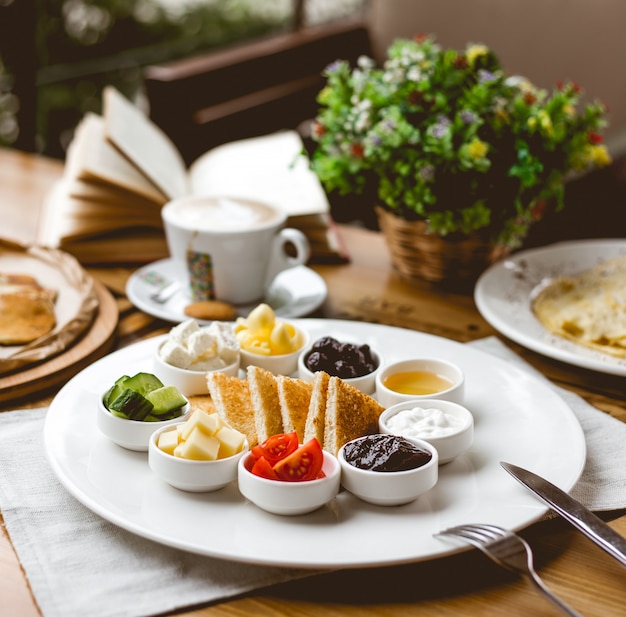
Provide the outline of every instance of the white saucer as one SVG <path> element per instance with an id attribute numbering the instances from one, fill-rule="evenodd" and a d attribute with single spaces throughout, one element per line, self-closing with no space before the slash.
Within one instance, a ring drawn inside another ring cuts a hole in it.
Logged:
<path id="1" fill-rule="evenodd" d="M 327 295 L 327 287 L 325 282 L 316 272 L 305 266 L 297 266 L 280 273 L 269 287 L 268 292 L 263 300 L 273 308 L 277 316 L 288 318 L 302 317 L 311 313 L 321 306 Z M 151 299 L 151 295 L 174 280 L 174 270 L 172 260 L 168 258 L 151 263 L 134 272 L 129 279 L 126 286 L 126 295 L 137 308 L 155 317 L 173 322 L 180 322 L 187 319 L 183 308 L 192 302 L 183 285 L 164 303 L 160 304 Z M 239 315 L 246 316 L 260 301 L 249 305 L 237 307 Z"/>

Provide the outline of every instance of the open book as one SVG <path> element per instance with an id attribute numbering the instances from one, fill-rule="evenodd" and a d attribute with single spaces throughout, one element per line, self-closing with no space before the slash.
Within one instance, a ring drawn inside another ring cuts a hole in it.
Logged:
<path id="1" fill-rule="evenodd" d="M 308 236 L 312 250 L 312 261 L 343 261 L 346 257 L 329 214 L 329 205 L 323 189 L 302 152 L 303 143 L 296 131 L 285 131 L 224 144 L 205 153 L 187 169 L 180 154 L 168 136 L 139 109 L 111 86 L 104 90 L 102 117 L 89 112 L 78 125 L 67 155 L 64 176 L 44 205 L 39 223 L 38 243 L 67 251 L 87 265 L 114 263 L 146 263 L 168 256 L 160 211 L 162 206 L 171 199 L 188 194 L 225 195 L 268 202 L 283 208 L 288 214 L 287 224 L 302 230 Z"/>

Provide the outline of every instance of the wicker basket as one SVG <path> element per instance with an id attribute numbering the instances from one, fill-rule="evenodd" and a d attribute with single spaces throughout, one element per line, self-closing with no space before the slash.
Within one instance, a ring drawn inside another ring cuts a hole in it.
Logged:
<path id="1" fill-rule="evenodd" d="M 444 236 L 427 233 L 425 221 L 408 221 L 378 206 L 376 212 L 381 230 L 385 236 L 393 265 L 404 278 L 444 284 L 450 287 L 465 291 L 470 290 L 480 275 L 491 263 L 504 256 L 504 251 L 479 235 L 451 234 Z"/>

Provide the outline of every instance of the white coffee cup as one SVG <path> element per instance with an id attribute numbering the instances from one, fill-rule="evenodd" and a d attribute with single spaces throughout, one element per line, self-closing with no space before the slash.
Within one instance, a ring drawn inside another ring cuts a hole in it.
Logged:
<path id="1" fill-rule="evenodd" d="M 168 246 L 178 280 L 188 282 L 189 294 L 192 300 L 216 299 L 236 304 L 246 304 L 263 299 L 267 288 L 279 272 L 306 263 L 310 253 L 310 246 L 305 235 L 298 230 L 283 227 L 287 217 L 284 211 L 268 204 L 239 198 L 223 197 L 189 196 L 173 200 L 164 205 L 161 212 Z M 285 251 L 289 245 L 296 255 L 290 255 Z"/>

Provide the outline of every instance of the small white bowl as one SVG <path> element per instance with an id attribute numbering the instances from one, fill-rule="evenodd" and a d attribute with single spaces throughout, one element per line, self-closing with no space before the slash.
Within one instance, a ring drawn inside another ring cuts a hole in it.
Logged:
<path id="1" fill-rule="evenodd" d="M 237 376 L 240 364 L 239 356 L 236 361 L 222 368 L 216 369 L 213 371 L 199 371 L 180 368 L 165 362 L 160 355 L 160 349 L 165 342 L 158 346 L 153 358 L 153 372 L 163 383 L 177 387 L 184 396 L 205 395 L 209 393 L 206 376 L 208 372 L 222 372 L 231 376 Z"/>
<path id="2" fill-rule="evenodd" d="M 419 496 L 433 488 L 438 480 L 438 454 L 436 449 L 426 441 L 410 438 L 405 438 L 415 446 L 430 453 L 431 457 L 429 461 L 423 465 L 414 469 L 399 471 L 376 471 L 358 468 L 347 461 L 345 457 L 345 448 L 349 444 L 368 437 L 366 436 L 353 440 L 341 448 L 338 453 L 338 458 L 341 469 L 341 483 L 345 489 L 360 499 L 374 505 L 389 506 L 394 506 L 406 504 L 416 500 Z"/>
<path id="3" fill-rule="evenodd" d="M 379 418 L 379 429 L 382 434 L 395 434 L 427 441 L 437 449 L 440 465 L 449 462 L 468 449 L 472 445 L 474 437 L 474 421 L 472 413 L 465 407 L 457 403 L 450 401 L 435 399 L 416 399 L 397 404 L 385 410 Z M 429 421 L 427 417 L 422 420 L 422 414 L 415 414 L 417 419 L 413 423 L 409 414 L 398 429 L 389 425 L 398 413 L 412 410 L 419 407 L 424 410 L 436 410 L 435 414 L 450 426 L 443 426 L 438 422 Z M 443 419 L 437 411 L 443 413 Z"/>
<path id="4" fill-rule="evenodd" d="M 249 450 L 247 439 L 242 451 L 230 457 L 214 460 L 192 460 L 180 458 L 161 450 L 157 445 L 159 435 L 165 430 L 170 430 L 171 426 L 156 431 L 150 436 L 148 454 L 148 464 L 152 471 L 163 480 L 177 489 L 189 492 L 211 492 L 219 490 L 234 481 L 237 477 L 237 470 L 239 461 Z"/>
<path id="5" fill-rule="evenodd" d="M 359 377 L 351 378 L 342 378 L 342 380 L 366 394 L 370 395 L 374 394 L 376 387 L 376 375 L 380 370 L 383 363 L 382 356 L 371 348 L 372 358 L 377 362 L 376 369 L 368 374 Z M 308 382 L 312 382 L 314 378 L 315 372 L 310 370 L 306 365 L 306 360 L 309 354 L 314 350 L 309 346 L 301 352 L 298 358 L 298 377 L 303 380 Z M 332 376 L 332 372 L 326 371 Z"/>
<path id="6" fill-rule="evenodd" d="M 319 479 L 299 482 L 292 482 L 266 479 L 251 473 L 246 467 L 246 456 L 240 459 L 238 467 L 238 481 L 239 489 L 243 496 L 260 508 L 274 514 L 294 516 L 311 512 L 321 507 L 335 498 L 339 490 L 340 484 L 340 467 L 336 457 L 329 453 L 324 451 L 324 460 L 322 468 L 325 477 Z"/>
<path id="7" fill-rule="evenodd" d="M 266 370 L 276 375 L 293 375 L 297 369 L 298 358 L 303 348 L 307 346 L 310 337 L 308 332 L 296 327 L 302 338 L 302 345 L 296 350 L 288 354 L 274 355 L 266 355 L 253 353 L 243 348 L 240 351 L 241 361 L 240 363 L 241 369 L 246 370 L 249 365 L 257 366 Z"/>
<path id="8" fill-rule="evenodd" d="M 376 397 L 379 403 L 386 408 L 405 401 L 420 399 L 441 399 L 463 404 L 465 391 L 465 379 L 462 370 L 455 364 L 446 360 L 435 358 L 414 358 L 387 364 L 376 374 Z M 422 394 L 398 392 L 388 387 L 385 382 L 388 377 L 394 374 L 411 372 L 428 373 L 447 379 L 451 385 L 440 390 L 430 390 Z"/>
<path id="9" fill-rule="evenodd" d="M 189 414 L 190 408 L 189 402 L 183 407 L 181 416 L 167 420 L 157 422 L 130 420 L 115 415 L 108 410 L 103 402 L 103 396 L 98 398 L 97 417 L 97 425 L 101 432 L 112 441 L 125 449 L 144 452 L 148 450 L 149 441 L 152 433 L 162 427 L 169 427 L 180 422 Z"/>

